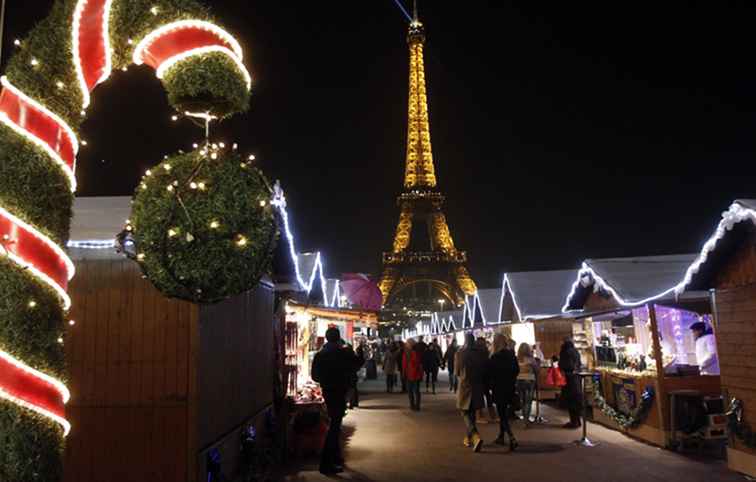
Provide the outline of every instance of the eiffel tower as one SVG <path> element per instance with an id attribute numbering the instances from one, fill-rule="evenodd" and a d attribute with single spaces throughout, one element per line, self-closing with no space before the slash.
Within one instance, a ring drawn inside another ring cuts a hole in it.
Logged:
<path id="1" fill-rule="evenodd" d="M 397 200 L 400 214 L 392 251 L 383 253 L 383 273 L 379 284 L 385 307 L 399 309 L 402 305 L 429 310 L 437 310 L 439 301 L 449 309 L 463 304 L 465 295 L 473 295 L 476 291 L 476 286 L 466 267 L 467 261 L 466 253 L 456 249 L 442 208 L 446 198 L 438 191 L 431 145 L 424 62 L 425 30 L 418 16 L 417 4 L 415 0 L 414 17 L 410 25 L 407 39 L 410 52 L 408 130 L 404 190 Z M 416 229 L 413 237 L 413 225 L 425 225 L 430 246 L 424 251 L 415 250 L 419 233 Z"/>

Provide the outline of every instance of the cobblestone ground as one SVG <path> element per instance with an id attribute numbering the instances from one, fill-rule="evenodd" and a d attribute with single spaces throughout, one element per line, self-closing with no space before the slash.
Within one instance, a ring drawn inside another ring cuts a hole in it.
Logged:
<path id="1" fill-rule="evenodd" d="M 381 380 L 359 384 L 363 395 L 359 409 L 350 412 L 345 421 L 346 471 L 333 479 L 388 482 L 413 481 L 501 481 L 505 480 L 543 482 L 584 481 L 629 482 L 678 481 L 690 482 L 743 481 L 744 476 L 728 471 L 723 461 L 692 458 L 641 443 L 616 432 L 593 424 L 589 424 L 589 437 L 600 445 L 593 448 L 577 447 L 573 442 L 581 434 L 576 430 L 566 430 L 558 427 L 567 420 L 562 410 L 544 407 L 542 411 L 550 423 L 525 430 L 520 422 L 515 422 L 514 427 L 520 446 L 515 453 L 491 443 L 497 434 L 497 426 L 485 424 L 479 426 L 486 442 L 480 454 L 462 446 L 463 422 L 455 407 L 455 401 L 445 382 L 440 383 L 437 395 L 423 395 L 421 413 L 409 411 L 406 394 L 386 394 Z M 317 472 L 317 460 L 294 461 L 283 481 L 302 482 L 329 480 Z"/>

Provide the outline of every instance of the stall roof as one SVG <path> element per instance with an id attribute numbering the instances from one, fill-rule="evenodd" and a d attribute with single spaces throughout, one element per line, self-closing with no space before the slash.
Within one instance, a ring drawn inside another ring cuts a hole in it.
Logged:
<path id="1" fill-rule="evenodd" d="M 500 322 L 501 296 L 501 290 L 497 289 L 482 289 L 477 292 L 476 303 L 477 301 L 477 309 L 482 319 L 481 321 L 486 324 L 494 324 Z"/>
<path id="2" fill-rule="evenodd" d="M 376 312 L 367 310 L 358 310 L 307 305 L 289 301 L 287 308 L 293 312 L 302 312 L 317 317 L 329 320 L 347 322 L 347 321 L 362 322 L 367 324 L 372 328 L 378 328 L 378 315 Z"/>
<path id="3" fill-rule="evenodd" d="M 574 279 L 562 311 L 582 310 L 591 292 L 601 290 L 613 297 L 619 306 L 638 306 L 654 300 L 672 299 L 677 296 L 676 288 L 684 278 L 686 271 L 697 256 L 693 254 L 586 260 Z"/>
<path id="4" fill-rule="evenodd" d="M 756 230 L 756 199 L 741 199 L 733 202 L 729 209 L 722 214 L 722 218 L 714 232 L 703 246 L 700 252 L 688 267 L 684 277 L 675 290 L 679 293 L 699 289 L 712 289 L 712 280 L 716 272 L 730 257 L 737 250 L 737 246 Z"/>
<path id="5" fill-rule="evenodd" d="M 129 217 L 131 212 L 131 198 L 126 196 L 120 197 L 76 197 L 73 206 L 73 216 L 68 247 L 70 256 L 75 260 L 84 258 L 113 259 L 122 257 L 115 252 L 115 236 L 122 231 L 126 221 Z"/>
<path id="6" fill-rule="evenodd" d="M 502 290 L 502 298 L 508 290 L 511 294 L 516 311 L 520 320 L 549 318 L 561 313 L 565 295 L 569 293 L 575 278 L 575 270 L 567 270 L 537 271 L 507 273 L 504 278 Z"/>

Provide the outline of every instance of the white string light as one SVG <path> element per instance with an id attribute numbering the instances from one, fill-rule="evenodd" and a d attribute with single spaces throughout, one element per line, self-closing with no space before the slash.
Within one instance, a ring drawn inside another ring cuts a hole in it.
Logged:
<path id="1" fill-rule="evenodd" d="M 230 34 L 220 27 L 207 21 L 197 20 L 182 20 L 164 25 L 158 28 L 147 35 L 137 44 L 132 57 L 135 64 L 140 65 L 144 64 L 143 55 L 145 49 L 159 38 L 176 30 L 185 29 L 200 29 L 208 31 L 220 38 L 223 42 L 231 46 L 234 56 L 243 61 L 243 49 L 237 40 Z"/>
<path id="2" fill-rule="evenodd" d="M 252 79 L 246 67 L 242 62 L 239 57 L 235 56 L 231 50 L 226 47 L 220 46 L 207 46 L 189 50 L 173 56 L 162 62 L 156 69 L 156 74 L 159 79 L 163 79 L 165 73 L 178 63 L 192 57 L 212 53 L 220 53 L 224 54 L 234 61 L 238 69 L 244 78 L 247 89 L 250 90 L 252 85 Z"/>

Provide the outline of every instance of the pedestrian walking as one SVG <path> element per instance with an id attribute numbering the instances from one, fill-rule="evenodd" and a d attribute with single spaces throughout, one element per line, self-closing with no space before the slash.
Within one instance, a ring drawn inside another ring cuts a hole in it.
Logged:
<path id="1" fill-rule="evenodd" d="M 582 401 L 580 382 L 578 374 L 581 366 L 580 354 L 575 348 L 572 340 L 568 338 L 563 343 L 560 350 L 559 363 L 559 367 L 562 371 L 565 377 L 567 383 L 562 390 L 562 394 L 566 401 L 569 412 L 570 421 L 562 427 L 572 429 L 581 427 L 580 417 Z"/>
<path id="2" fill-rule="evenodd" d="M 488 385 L 491 389 L 499 416 L 499 434 L 494 443 L 501 445 L 509 444 L 510 450 L 514 451 L 517 447 L 518 443 L 511 429 L 508 416 L 509 408 L 516 393 L 515 389 L 517 377 L 519 373 L 519 365 L 513 353 L 509 348 L 508 337 L 502 334 L 497 334 L 494 339 L 493 348 L 494 353 L 488 361 L 486 371 L 486 378 Z M 508 442 L 504 439 L 506 435 Z"/>
<path id="3" fill-rule="evenodd" d="M 396 385 L 397 367 L 397 345 L 392 343 L 389 351 L 385 353 L 383 365 L 383 370 L 386 377 L 386 389 L 387 393 L 392 393 L 395 385 Z"/>
<path id="4" fill-rule="evenodd" d="M 459 380 L 459 388 L 457 394 L 457 408 L 461 411 L 466 427 L 466 435 L 462 443 L 468 447 L 472 447 L 475 452 L 480 452 L 483 443 L 476 424 L 476 411 L 484 406 L 484 394 L 486 387 L 485 371 L 488 360 L 488 353 L 477 344 L 472 334 L 466 334 L 465 339 L 465 345 L 457 354 L 457 358 L 455 362 L 455 372 Z"/>
<path id="5" fill-rule="evenodd" d="M 444 367 L 448 370 L 449 380 L 449 391 L 456 393 L 458 385 L 455 373 L 455 358 L 459 349 L 455 336 L 447 349 L 443 357 L 443 361 Z"/>
<path id="6" fill-rule="evenodd" d="M 421 406 L 420 382 L 423 376 L 423 372 L 421 360 L 421 354 L 418 352 L 417 345 L 414 340 L 410 339 L 405 345 L 402 361 L 403 373 L 406 379 L 407 391 L 409 395 L 410 407 L 412 411 L 421 411 Z"/>
<path id="7" fill-rule="evenodd" d="M 347 344 L 346 349 L 350 351 L 358 357 L 362 362 L 356 371 L 351 375 L 349 380 L 350 384 L 350 388 L 348 393 L 349 409 L 359 408 L 359 393 L 357 385 L 359 380 L 358 371 L 364 365 L 365 359 L 365 350 L 362 344 L 359 345 L 355 353 L 351 345 Z"/>
<path id="8" fill-rule="evenodd" d="M 398 341 L 397 343 L 396 364 L 398 372 L 399 377 L 401 382 L 401 393 L 407 393 L 407 382 L 403 367 L 403 355 L 406 348 L 406 343 L 402 341 Z"/>
<path id="9" fill-rule="evenodd" d="M 480 410 L 478 414 L 477 420 L 481 423 L 485 424 L 490 423 L 494 423 L 498 421 L 497 413 L 495 408 L 492 393 L 487 385 L 484 390 L 484 405 Z M 490 357 L 491 352 L 487 340 L 483 337 L 478 337 L 475 342 L 481 349 L 485 351 L 486 357 Z"/>
<path id="10" fill-rule="evenodd" d="M 532 347 L 526 343 L 521 343 L 518 349 L 517 358 L 519 369 L 519 373 L 517 377 L 517 390 L 521 403 L 523 420 L 527 428 L 530 423 L 530 418 L 535 389 L 537 370 L 537 362 L 533 356 Z"/>
<path id="11" fill-rule="evenodd" d="M 439 369 L 441 364 L 440 347 L 438 347 L 437 340 L 434 339 L 426 349 L 422 356 L 422 363 L 425 376 L 425 385 L 426 393 L 429 393 L 430 388 L 432 388 L 432 393 L 436 394 L 436 386 Z"/>
<path id="12" fill-rule="evenodd" d="M 327 475 L 343 472 L 344 460 L 340 445 L 342 421 L 346 411 L 346 398 L 351 378 L 363 364 L 364 360 L 360 359 L 353 351 L 342 346 L 339 329 L 331 327 L 326 332 L 326 338 L 327 342 L 319 352 L 314 357 L 311 374 L 313 379 L 321 385 L 330 422 L 329 428 L 322 452 L 320 464 L 320 472 Z"/>

